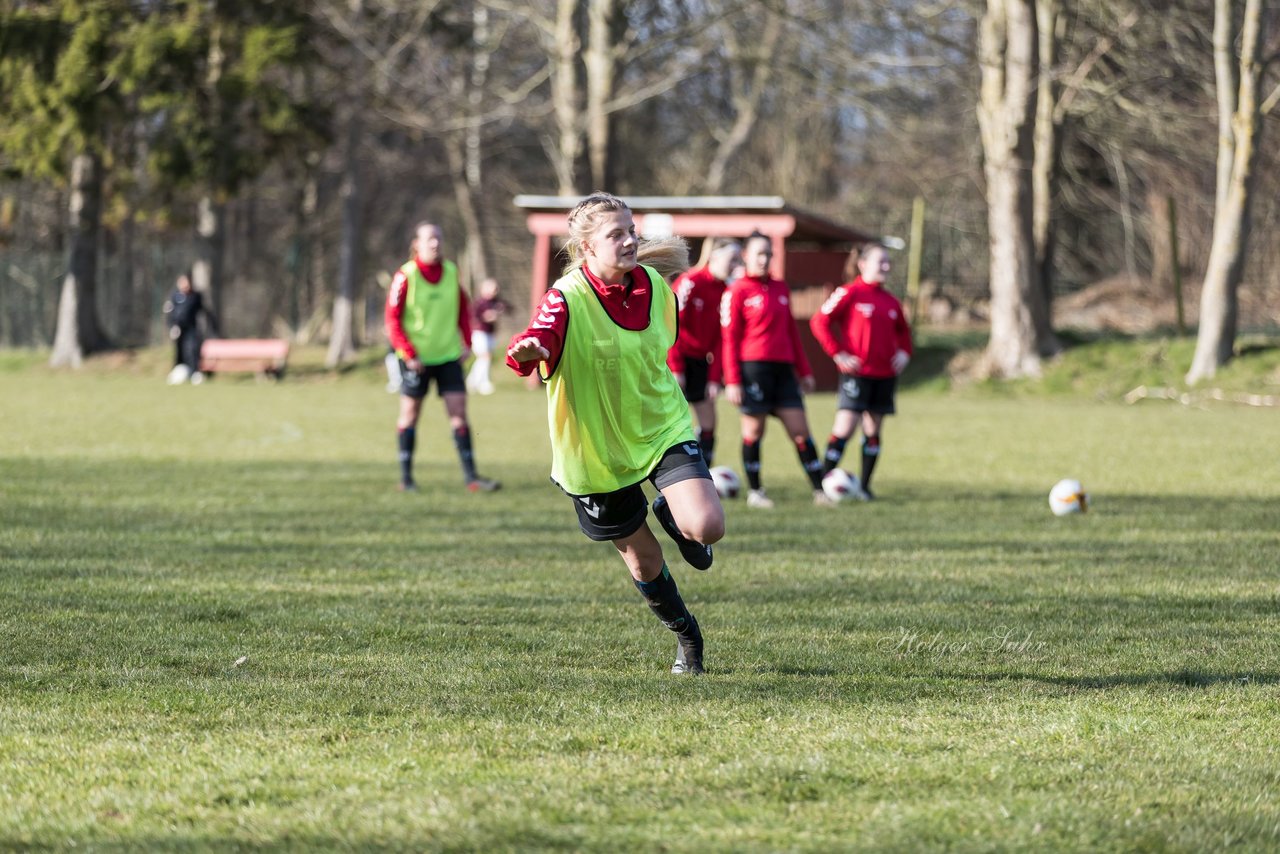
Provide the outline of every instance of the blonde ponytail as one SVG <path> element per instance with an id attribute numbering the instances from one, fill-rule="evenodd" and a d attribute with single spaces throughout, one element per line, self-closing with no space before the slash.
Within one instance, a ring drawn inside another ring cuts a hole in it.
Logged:
<path id="1" fill-rule="evenodd" d="M 638 263 L 653 267 L 669 282 L 689 268 L 689 247 L 684 238 L 676 236 L 669 236 L 658 238 L 641 238 L 637 251 L 637 259 Z"/>

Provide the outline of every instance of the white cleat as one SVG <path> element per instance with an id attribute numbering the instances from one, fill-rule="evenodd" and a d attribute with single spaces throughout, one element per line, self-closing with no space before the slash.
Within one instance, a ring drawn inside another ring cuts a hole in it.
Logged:
<path id="1" fill-rule="evenodd" d="M 766 494 L 763 488 L 749 491 L 746 502 L 748 507 L 760 509 L 770 509 L 774 508 L 775 504 Z"/>

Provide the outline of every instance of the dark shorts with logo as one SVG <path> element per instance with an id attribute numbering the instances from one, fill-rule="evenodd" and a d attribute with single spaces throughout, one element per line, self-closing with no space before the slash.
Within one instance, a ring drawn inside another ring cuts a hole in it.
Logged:
<path id="1" fill-rule="evenodd" d="M 709 370 L 709 364 L 705 358 L 700 359 L 688 357 L 683 357 L 685 383 L 684 388 L 684 398 L 691 403 L 701 402 L 707 398 L 707 389 Z"/>
<path id="2" fill-rule="evenodd" d="M 644 524 L 648 511 L 648 501 L 641 482 L 612 492 L 571 497 L 577 513 L 581 530 L 589 538 L 596 541 L 609 541 L 624 538 L 634 533 Z M 691 479 L 712 479 L 697 442 L 688 442 L 669 448 L 647 479 L 659 490 L 669 485 Z"/>
<path id="3" fill-rule="evenodd" d="M 778 409 L 803 408 L 803 396 L 792 364 L 783 362 L 747 361 L 741 364 L 742 404 L 740 408 L 742 413 L 753 415 L 769 414 Z"/>
<path id="4" fill-rule="evenodd" d="M 861 412 L 868 412 L 887 415 L 895 413 L 896 377 L 879 378 L 848 376 L 842 376 L 838 395 L 837 408 Z"/>
<path id="5" fill-rule="evenodd" d="M 424 365 L 421 371 L 411 371 L 403 360 L 400 360 L 401 380 L 400 394 L 411 398 L 422 399 L 428 395 L 431 381 L 435 380 L 438 394 L 442 396 L 446 393 L 459 392 L 466 392 L 465 380 L 460 359 L 433 365 Z"/>

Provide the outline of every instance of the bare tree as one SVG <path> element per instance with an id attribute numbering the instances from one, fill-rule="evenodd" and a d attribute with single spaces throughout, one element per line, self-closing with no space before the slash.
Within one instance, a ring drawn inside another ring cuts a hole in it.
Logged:
<path id="1" fill-rule="evenodd" d="M 579 40 L 574 24 L 575 0 L 558 0 L 553 25 L 549 28 L 550 38 L 551 95 L 556 123 L 555 144 L 547 147 L 558 179 L 560 194 L 567 195 L 578 192 L 578 161 L 583 147 L 580 88 L 578 84 L 577 59 Z"/>
<path id="2" fill-rule="evenodd" d="M 982 76 L 979 110 L 986 176 L 990 250 L 991 331 L 985 359 L 992 374 L 1004 377 L 1039 376 L 1042 356 L 1053 352 L 1057 341 L 1041 338 L 1040 329 L 1047 327 L 1047 306 L 1037 273 L 1033 220 L 1031 169 L 1034 157 L 1034 135 L 1037 96 L 1038 54 L 1038 30 L 1034 0 L 988 0 L 980 31 L 979 51 Z"/>
<path id="3" fill-rule="evenodd" d="M 467 67 L 465 72 L 453 75 L 452 87 L 454 98 L 466 120 L 464 126 L 445 135 L 444 146 L 450 167 L 450 176 L 459 213 L 464 225 L 464 251 L 461 275 L 463 282 L 472 287 L 489 276 L 490 264 L 489 242 L 484 224 L 485 193 L 483 167 L 484 139 L 484 95 L 493 53 L 489 10 L 478 3 L 472 11 L 472 43 L 470 55 L 461 58 Z"/>
<path id="4" fill-rule="evenodd" d="M 589 172 L 593 189 L 612 186 L 611 146 L 613 117 L 609 109 L 609 102 L 614 98 L 620 56 L 623 48 L 619 34 L 623 20 L 619 0 L 589 0 L 587 11 L 587 45 L 583 57 L 586 73 L 586 120 Z"/>
<path id="5" fill-rule="evenodd" d="M 1033 233 L 1036 275 L 1044 295 L 1045 311 L 1038 318 L 1037 337 L 1048 339 L 1054 336 L 1052 328 L 1053 268 L 1055 241 L 1053 225 L 1053 210 L 1062 141 L 1064 113 L 1059 107 L 1058 100 L 1062 84 L 1057 73 L 1058 51 L 1064 21 L 1062 0 L 1035 0 L 1040 70 L 1037 83 L 1035 127 L 1033 139 Z"/>
<path id="6" fill-rule="evenodd" d="M 1219 139 L 1213 240 L 1201 294 L 1199 326 L 1196 349 L 1186 380 L 1190 385 L 1213 376 L 1232 357 L 1238 321 L 1238 294 L 1250 235 L 1251 213 L 1256 177 L 1254 171 L 1264 110 L 1257 97 L 1264 68 L 1261 52 L 1267 33 L 1267 10 L 1261 0 L 1246 0 L 1239 34 L 1240 50 L 1238 57 L 1232 57 L 1235 34 L 1232 0 L 1215 0 L 1213 47 L 1218 110 Z M 1275 100 L 1268 99 L 1267 111 Z"/>
<path id="7" fill-rule="evenodd" d="M 335 368 L 351 358 L 356 348 L 353 310 L 357 287 L 362 243 L 361 212 L 363 193 L 361 152 L 363 136 L 366 62 L 360 52 L 353 50 L 352 63 L 354 83 L 349 86 L 343 150 L 343 165 L 340 189 L 341 226 L 337 293 L 334 300 L 330 339 L 325 361 L 326 367 Z M 364 11 L 364 0 L 349 0 L 348 9 L 353 27 L 357 28 Z"/>
<path id="8" fill-rule="evenodd" d="M 79 367 L 85 355 L 104 348 L 106 340 L 99 325 L 96 310 L 96 274 L 101 212 L 102 178 L 101 163 L 97 154 L 81 153 L 73 158 L 71 171 L 70 222 L 70 248 L 67 273 L 64 278 L 58 308 L 57 322 L 50 363 L 54 367 Z"/>
<path id="9" fill-rule="evenodd" d="M 333 305 L 331 333 L 325 363 L 326 367 L 334 368 L 350 360 L 356 349 L 353 311 L 359 275 L 362 240 L 361 210 L 363 199 L 362 166 L 360 154 L 362 136 L 359 110 L 353 110 L 347 121 L 343 171 L 340 188 L 341 224 L 339 252 L 338 285 Z"/>
<path id="10" fill-rule="evenodd" d="M 704 191 L 713 194 L 722 193 L 725 184 L 728 163 L 738 154 L 755 130 L 759 119 L 762 101 L 768 89 L 774 66 L 772 59 L 783 31 L 782 18 L 771 11 L 766 11 L 764 32 L 758 48 L 753 49 L 740 44 L 734 36 L 732 27 L 725 27 L 730 60 L 740 60 L 731 64 L 733 121 L 727 129 L 717 134 L 717 144 L 706 173 Z"/>

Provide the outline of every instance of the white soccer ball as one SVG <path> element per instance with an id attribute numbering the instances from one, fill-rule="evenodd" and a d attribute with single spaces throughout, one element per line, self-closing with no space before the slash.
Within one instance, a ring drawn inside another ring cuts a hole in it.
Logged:
<path id="1" fill-rule="evenodd" d="M 844 470 L 837 468 L 823 476 L 822 485 L 823 492 L 832 500 L 838 502 L 857 500 L 863 497 L 859 479 Z"/>
<path id="2" fill-rule="evenodd" d="M 1062 516 L 1085 512 L 1088 508 L 1089 497 L 1085 491 L 1080 481 L 1073 479 L 1063 479 L 1054 485 L 1049 494 L 1049 505 L 1053 513 L 1058 516 Z"/>
<path id="3" fill-rule="evenodd" d="M 725 466 L 717 466 L 710 469 L 713 482 L 718 493 L 722 499 L 730 499 L 735 498 L 741 493 L 741 481 L 738 475 L 731 469 Z"/>
<path id="4" fill-rule="evenodd" d="M 187 382 L 191 374 L 190 369 L 184 363 L 178 363 L 170 372 L 167 377 L 167 383 L 171 385 L 177 385 Z"/>

